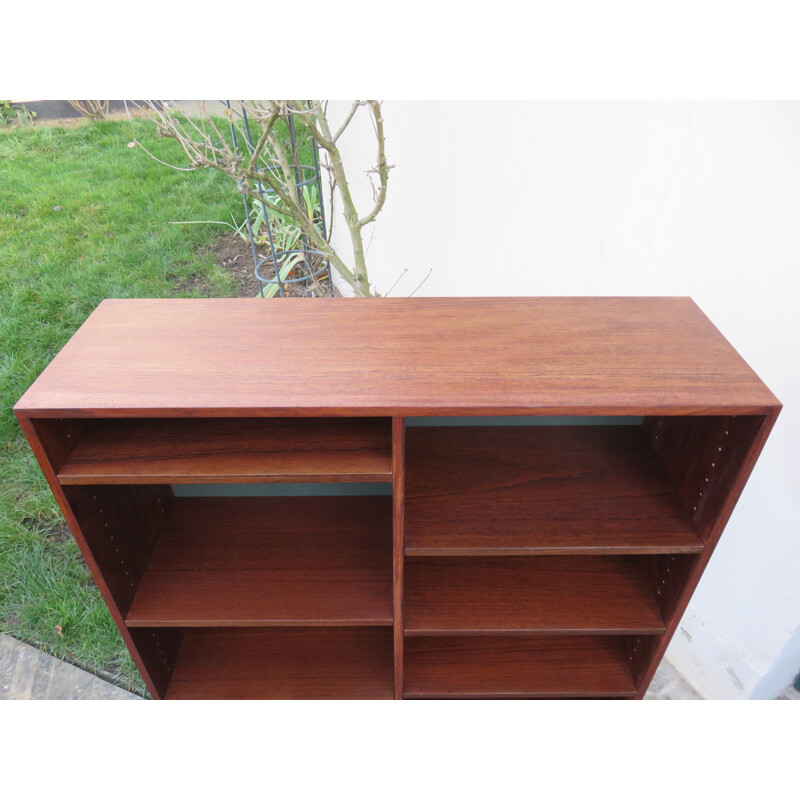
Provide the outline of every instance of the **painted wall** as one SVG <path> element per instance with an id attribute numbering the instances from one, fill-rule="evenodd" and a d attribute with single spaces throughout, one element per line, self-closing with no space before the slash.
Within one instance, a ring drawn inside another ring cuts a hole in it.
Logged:
<path id="1" fill-rule="evenodd" d="M 368 236 L 370 276 L 378 292 L 395 296 L 416 295 L 691 295 L 786 406 L 667 655 L 706 697 L 772 697 L 789 684 L 800 667 L 800 318 L 798 307 L 800 263 L 800 104 L 694 103 L 571 103 L 385 102 L 387 154 L 393 169 L 386 207 Z M 366 111 L 340 142 L 362 214 L 371 203 L 371 188 L 362 171 L 374 166 L 374 136 Z M 333 242 L 347 253 L 346 230 L 338 219 Z M 349 103 L 332 103 L 331 116 L 341 118 Z"/>

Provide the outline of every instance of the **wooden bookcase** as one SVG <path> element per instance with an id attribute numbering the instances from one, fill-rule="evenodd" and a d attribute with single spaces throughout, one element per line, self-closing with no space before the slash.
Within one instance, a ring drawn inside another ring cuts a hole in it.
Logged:
<path id="1" fill-rule="evenodd" d="M 642 698 L 779 413 L 780 403 L 690 299 L 684 298 L 464 298 L 460 299 L 108 300 L 101 304 L 17 404 L 14 411 L 153 698 Z"/>

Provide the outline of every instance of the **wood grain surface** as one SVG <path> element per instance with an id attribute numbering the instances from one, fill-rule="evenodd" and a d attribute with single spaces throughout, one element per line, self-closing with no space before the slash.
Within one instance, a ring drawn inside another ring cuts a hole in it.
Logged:
<path id="1" fill-rule="evenodd" d="M 642 563 L 635 556 L 535 556 L 537 557 L 407 559 L 405 567 L 405 635 L 426 635 L 442 633 L 541 632 L 566 633 L 662 633 L 665 627 Z"/>
<path id="2" fill-rule="evenodd" d="M 554 427 L 473 427 L 409 428 L 407 435 L 407 470 L 405 547 L 409 555 L 468 555 L 630 553 L 701 553 L 704 544 L 640 426 L 558 426 Z"/>
<path id="3" fill-rule="evenodd" d="M 167 692 L 167 699 L 389 699 L 393 698 L 392 628 L 255 629 L 190 629 L 186 632 Z"/>
<path id="4" fill-rule="evenodd" d="M 175 498 L 161 537 L 143 575 L 125 620 L 128 626 L 142 627 L 304 625 L 392 625 L 392 513 L 390 497 L 350 497 L 256 498 L 226 497 L 222 498 Z"/>
<path id="5" fill-rule="evenodd" d="M 16 410 L 31 416 L 390 416 L 469 414 L 638 414 L 757 413 L 780 404 L 690 298 L 480 298 L 286 299 L 268 304 L 259 299 L 104 300 L 16 405 Z M 253 343 L 284 341 L 288 335 L 298 342 L 321 342 L 323 347 L 271 347 L 263 357 Z"/>
<path id="6" fill-rule="evenodd" d="M 256 419 L 122 419 L 85 421 L 83 434 L 57 474 L 61 484 L 224 483 L 318 481 L 322 482 L 391 481 L 392 473 L 391 423 L 389 419 Z"/>
<path id="7" fill-rule="evenodd" d="M 409 638 L 406 643 L 405 698 L 500 698 L 625 697 L 637 694 L 629 665 L 618 637 L 610 636 L 453 636 Z"/>

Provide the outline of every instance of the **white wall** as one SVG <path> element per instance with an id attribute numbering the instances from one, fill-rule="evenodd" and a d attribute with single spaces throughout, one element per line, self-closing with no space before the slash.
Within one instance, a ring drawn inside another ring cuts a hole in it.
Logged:
<path id="1" fill-rule="evenodd" d="M 376 224 L 368 255 L 371 281 L 382 294 L 403 274 L 392 295 L 408 295 L 433 271 L 416 295 L 691 295 L 782 401 L 785 407 L 667 656 L 708 697 L 775 696 L 800 670 L 800 342 L 797 275 L 800 271 L 800 104 L 692 103 L 553 103 L 385 102 L 388 159 L 393 163 L 387 203 Z M 372 192 L 360 172 L 374 165 L 374 136 L 364 108 L 360 122 L 340 142 L 360 207 L 368 208 Z M 339 222 L 334 243 L 347 253 L 346 231 Z M 333 103 L 332 116 L 340 116 L 349 104 Z"/>

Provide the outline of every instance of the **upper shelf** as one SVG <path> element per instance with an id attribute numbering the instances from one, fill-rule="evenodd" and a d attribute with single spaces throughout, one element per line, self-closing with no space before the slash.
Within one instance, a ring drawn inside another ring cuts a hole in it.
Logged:
<path id="1" fill-rule="evenodd" d="M 19 416 L 391 416 L 482 414 L 759 414 L 780 408 L 778 401 L 690 298 L 288 298 L 272 304 L 259 299 L 104 300 L 15 406 Z"/>
<path id="2" fill-rule="evenodd" d="M 640 426 L 557 426 L 553 427 L 471 427 L 409 428 L 406 435 L 405 547 L 407 555 L 498 555 L 692 553 L 703 551 L 702 540 Z"/>
<path id="3" fill-rule="evenodd" d="M 388 419 L 256 419 L 119 419 L 86 421 L 79 439 L 58 474 L 61 484 L 211 483 L 392 481 L 391 424 Z"/>

